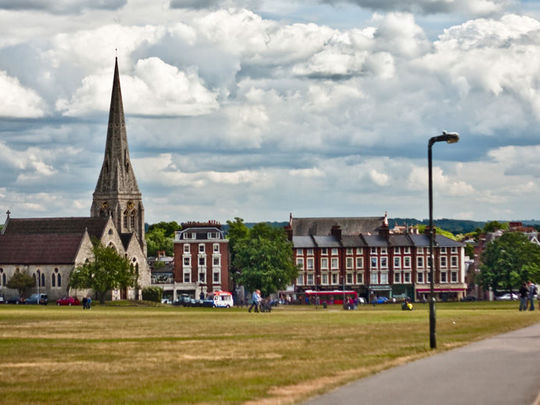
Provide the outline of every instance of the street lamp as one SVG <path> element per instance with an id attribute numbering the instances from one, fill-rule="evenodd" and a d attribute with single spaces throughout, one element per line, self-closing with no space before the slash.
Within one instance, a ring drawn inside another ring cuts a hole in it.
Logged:
<path id="1" fill-rule="evenodd" d="M 433 213 L 433 197 L 432 174 L 432 147 L 434 143 L 439 142 L 455 143 L 459 141 L 459 134 L 454 132 L 449 132 L 443 131 L 442 135 L 430 138 L 428 144 L 428 166 L 429 188 L 429 224 L 430 246 L 430 289 L 429 312 L 430 340 L 430 349 L 436 349 L 436 320 L 435 307 L 434 284 L 434 256 L 433 252 L 434 244 Z"/>

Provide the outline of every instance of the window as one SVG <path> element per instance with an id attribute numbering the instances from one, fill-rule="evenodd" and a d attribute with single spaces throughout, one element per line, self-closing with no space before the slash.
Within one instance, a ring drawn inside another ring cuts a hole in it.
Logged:
<path id="1" fill-rule="evenodd" d="M 458 257 L 456 256 L 451 256 L 451 267 L 454 268 L 458 267 Z"/>
<path id="2" fill-rule="evenodd" d="M 5 281 L 5 277 L 4 277 L 5 275 L 2 268 L 0 268 L 0 286 L 2 286 L 6 284 Z"/>
<path id="3" fill-rule="evenodd" d="M 309 249 L 307 249 L 307 255 L 309 256 L 313 256 L 313 249 L 311 248 Z"/>
<path id="4" fill-rule="evenodd" d="M 381 253 L 382 255 L 386 255 L 387 253 L 387 249 L 386 247 L 382 247 L 381 249 Z"/>
<path id="5" fill-rule="evenodd" d="M 56 274 L 52 273 L 54 274 L 51 274 L 51 287 L 55 287 L 56 285 Z"/>
<path id="6" fill-rule="evenodd" d="M 458 272 L 456 271 L 452 271 L 451 274 L 451 282 L 453 283 L 457 283 L 458 281 Z"/>
<path id="7" fill-rule="evenodd" d="M 406 254 L 410 254 L 410 247 L 404 247 L 404 253 Z"/>
<path id="8" fill-rule="evenodd" d="M 447 248 L 445 247 L 441 247 L 441 252 L 439 253 L 447 253 Z"/>
<path id="9" fill-rule="evenodd" d="M 41 286 L 44 287 L 45 287 L 45 275 L 43 272 L 41 275 Z"/>
<path id="10" fill-rule="evenodd" d="M 353 255 L 353 249 L 351 248 L 347 248 L 346 250 L 346 254 L 349 255 Z"/>
<path id="11" fill-rule="evenodd" d="M 424 248 L 422 247 L 418 247 L 417 249 L 417 253 L 424 253 Z"/>
<path id="12" fill-rule="evenodd" d="M 205 266 L 206 264 L 206 257 L 199 257 L 199 262 L 198 260 L 199 266 Z"/>
<path id="13" fill-rule="evenodd" d="M 447 268 L 447 257 L 445 256 L 441 256 L 440 259 L 440 267 L 443 268 Z"/>
<path id="14" fill-rule="evenodd" d="M 210 232 L 208 233 L 207 234 L 207 238 L 210 239 L 219 239 L 219 233 L 217 232 Z"/>
<path id="15" fill-rule="evenodd" d="M 401 267 L 401 257 L 394 257 L 394 268 L 396 269 L 400 269 Z"/>
<path id="16" fill-rule="evenodd" d="M 203 244 L 199 244 L 199 253 L 204 253 L 205 251 L 205 245 Z"/>
<path id="17" fill-rule="evenodd" d="M 388 272 L 381 272 L 380 277 L 381 281 L 380 279 L 381 284 L 388 284 Z"/>
<path id="18" fill-rule="evenodd" d="M 314 266 L 314 259 L 312 258 L 307 258 L 307 269 L 309 270 L 313 270 Z"/>
<path id="19" fill-rule="evenodd" d="M 404 269 L 405 268 L 410 268 L 411 266 L 411 260 L 410 256 L 407 256 L 403 258 Z"/>
<path id="20" fill-rule="evenodd" d="M 378 284 L 378 273 L 376 272 L 371 272 L 370 275 L 370 284 Z"/>
<path id="21" fill-rule="evenodd" d="M 401 283 L 401 273 L 399 272 L 395 272 L 394 275 L 394 283 L 398 284 Z"/>
<path id="22" fill-rule="evenodd" d="M 321 251 L 321 255 L 328 255 L 328 249 L 326 248 L 322 248 Z"/>
<path id="23" fill-rule="evenodd" d="M 418 256 L 417 259 L 417 267 L 419 268 L 423 268 L 424 266 L 424 257 L 422 256 Z"/>
<path id="24" fill-rule="evenodd" d="M 213 266 L 219 266 L 221 265 L 220 260 L 220 256 L 213 256 Z"/>
<path id="25" fill-rule="evenodd" d="M 388 267 L 388 262 L 387 257 L 381 257 L 380 260 L 380 267 L 383 269 L 387 269 Z"/>
<path id="26" fill-rule="evenodd" d="M 377 269 L 378 267 L 378 261 L 376 257 L 371 257 L 370 266 L 371 269 Z"/>
<path id="27" fill-rule="evenodd" d="M 331 268 L 334 269 L 338 269 L 339 267 L 339 263 L 338 258 L 332 258 L 331 261 Z"/>
<path id="28" fill-rule="evenodd" d="M 190 283 L 191 281 L 191 273 L 189 272 L 184 272 L 184 283 Z"/>
<path id="29" fill-rule="evenodd" d="M 456 254 L 458 253 L 458 251 L 457 247 L 452 247 L 451 249 L 451 253 Z"/>
<path id="30" fill-rule="evenodd" d="M 213 252 L 215 253 L 219 253 L 220 251 L 220 247 L 218 243 L 214 243 L 216 244 L 213 244 Z"/>
<path id="31" fill-rule="evenodd" d="M 191 266 L 191 258 L 189 257 L 184 257 L 183 260 L 183 265 L 187 267 Z"/>
<path id="32" fill-rule="evenodd" d="M 204 283 L 205 281 L 205 272 L 199 272 L 199 282 Z"/>
<path id="33" fill-rule="evenodd" d="M 328 275 L 329 274 L 325 273 L 321 275 L 321 282 L 323 285 L 327 285 L 328 283 Z"/>
<path id="34" fill-rule="evenodd" d="M 356 268 L 359 269 L 363 269 L 363 257 L 357 257 L 356 260 Z"/>
<path id="35" fill-rule="evenodd" d="M 420 283 L 424 283 L 424 276 L 423 272 L 418 272 L 417 275 L 417 282 Z"/>
<path id="36" fill-rule="evenodd" d="M 57 287 L 61 287 L 62 285 L 62 281 L 61 274 L 57 274 Z"/>
<path id="37" fill-rule="evenodd" d="M 184 244 L 183 247 L 183 252 L 186 253 L 190 253 L 190 245 L 188 244 Z"/>
<path id="38" fill-rule="evenodd" d="M 371 247 L 370 252 L 370 254 L 375 255 L 377 254 L 377 248 L 375 247 Z"/>
<path id="39" fill-rule="evenodd" d="M 339 284 L 339 280 L 338 273 L 332 273 L 332 284 L 337 285 L 335 284 Z"/>
<path id="40" fill-rule="evenodd" d="M 304 269 L 304 258 L 296 258 L 296 263 L 297 267 L 301 268 L 299 269 Z"/>
<path id="41" fill-rule="evenodd" d="M 440 275 L 440 282 L 443 283 L 447 283 L 447 272 L 441 272 Z"/>
<path id="42" fill-rule="evenodd" d="M 300 249 L 296 249 L 296 255 L 298 256 L 302 256 L 303 254 L 303 250 L 301 247 Z"/>
<path id="43" fill-rule="evenodd" d="M 328 269 L 328 258 L 321 258 L 321 269 Z"/>
<path id="44" fill-rule="evenodd" d="M 353 284 L 353 274 L 351 273 L 347 273 L 346 276 L 346 283 L 349 284 Z"/>
<path id="45" fill-rule="evenodd" d="M 307 283 L 308 285 L 312 285 L 314 284 L 313 279 L 313 274 L 308 274 L 307 277 Z"/>
<path id="46" fill-rule="evenodd" d="M 296 280 L 296 285 L 303 285 L 303 274 L 299 274 Z"/>
<path id="47" fill-rule="evenodd" d="M 346 268 L 348 269 L 352 269 L 353 267 L 353 258 L 351 257 L 347 257 L 346 260 Z"/>
<path id="48" fill-rule="evenodd" d="M 220 283 L 220 272 L 218 271 L 214 271 L 213 274 L 213 283 Z"/>
<path id="49" fill-rule="evenodd" d="M 124 228 L 128 229 L 128 211 L 126 211 L 128 210 L 124 211 L 123 216 L 123 224 Z"/>
<path id="50" fill-rule="evenodd" d="M 427 272 L 427 282 L 430 283 L 431 283 L 431 272 Z"/>
<path id="51" fill-rule="evenodd" d="M 363 249 L 361 248 L 356 248 L 356 254 L 358 254 L 358 255 L 363 253 Z"/>
<path id="52" fill-rule="evenodd" d="M 338 255 L 338 249 L 336 248 L 332 248 L 331 251 L 331 255 L 336 256 Z"/>
<path id="53" fill-rule="evenodd" d="M 403 282 L 406 283 L 410 283 L 411 281 L 411 273 L 409 272 L 404 272 L 403 275 Z"/>
<path id="54" fill-rule="evenodd" d="M 400 252 L 400 248 L 398 247 L 394 247 L 394 253 L 395 253 L 399 254 Z"/>
<path id="55" fill-rule="evenodd" d="M 135 227 L 135 211 L 132 211 L 130 217 L 130 223 L 131 229 L 134 229 Z"/>
<path id="56" fill-rule="evenodd" d="M 363 284 L 363 272 L 357 272 L 357 284 Z"/>

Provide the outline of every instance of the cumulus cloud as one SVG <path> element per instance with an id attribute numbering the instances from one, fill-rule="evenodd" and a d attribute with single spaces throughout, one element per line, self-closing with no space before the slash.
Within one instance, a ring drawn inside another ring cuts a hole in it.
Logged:
<path id="1" fill-rule="evenodd" d="M 373 10 L 388 11 L 401 11 L 428 14 L 455 13 L 474 15 L 482 15 L 499 13 L 516 4 L 516 0 L 455 0 L 451 1 L 445 0 L 411 0 L 407 1 L 397 0 L 320 0 L 321 2 L 331 4 L 339 4 L 348 3 Z"/>
<path id="2" fill-rule="evenodd" d="M 11 10 L 35 10 L 53 13 L 69 14 L 74 13 L 80 13 L 86 9 L 99 9 L 114 10 L 123 7 L 127 2 L 127 0 L 56 0 L 52 1 L 48 0 L 19 0 L 15 1 L 7 0 L 0 0 L 0 9 Z"/>
<path id="3" fill-rule="evenodd" d="M 123 93 L 124 109 L 130 114 L 175 116 L 190 115 L 205 115 L 218 107 L 217 94 L 205 88 L 204 84 L 195 71 L 180 72 L 175 66 L 168 65 L 158 58 L 140 59 L 135 66 L 133 76 L 127 75 L 122 75 L 121 82 Z M 76 91 L 71 100 L 59 99 L 56 105 L 58 110 L 62 111 L 65 116 L 76 116 L 88 114 L 97 111 L 108 111 L 111 91 L 110 82 L 112 75 L 108 72 L 90 76 L 83 79 L 82 86 Z"/>
<path id="4" fill-rule="evenodd" d="M 18 79 L 10 76 L 4 71 L 0 71 L 0 94 L 4 95 L 0 106 L 0 117 L 25 118 L 36 118 L 44 116 L 46 108 L 44 100 L 32 89 L 22 86 Z"/>

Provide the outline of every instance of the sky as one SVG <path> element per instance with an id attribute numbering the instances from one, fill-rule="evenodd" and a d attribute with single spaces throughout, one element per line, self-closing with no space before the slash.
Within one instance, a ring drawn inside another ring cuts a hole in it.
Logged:
<path id="1" fill-rule="evenodd" d="M 103 159 L 115 56 L 118 60 L 131 159 L 143 199 L 146 222 L 226 220 L 240 217 L 247 221 L 287 221 L 291 212 L 296 217 L 345 216 L 376 216 L 428 218 L 427 142 L 444 131 L 460 133 L 459 144 L 436 143 L 433 149 L 434 217 L 479 220 L 539 219 L 540 183 L 540 2 L 507 0 L 229 0 L 0 0 L 0 223 L 9 209 L 12 217 L 87 216 Z"/>

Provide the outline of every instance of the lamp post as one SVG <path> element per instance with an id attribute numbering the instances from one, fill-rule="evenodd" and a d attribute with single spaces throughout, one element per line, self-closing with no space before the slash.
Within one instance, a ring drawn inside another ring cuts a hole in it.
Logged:
<path id="1" fill-rule="evenodd" d="M 433 213 L 433 196 L 432 173 L 432 146 L 437 142 L 455 143 L 459 141 L 459 134 L 454 132 L 449 132 L 443 131 L 442 135 L 430 138 L 428 144 L 428 166 L 429 188 L 429 226 L 430 248 L 430 289 L 429 312 L 430 342 L 430 349 L 436 349 L 436 318 L 435 307 L 434 284 L 434 256 L 433 252 L 434 244 Z"/>

